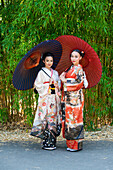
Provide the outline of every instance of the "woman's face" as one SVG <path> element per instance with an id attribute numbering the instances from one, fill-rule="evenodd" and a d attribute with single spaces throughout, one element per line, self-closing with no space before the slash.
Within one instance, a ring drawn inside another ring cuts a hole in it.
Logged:
<path id="1" fill-rule="evenodd" d="M 53 64 L 53 57 L 49 56 L 47 56 L 43 62 L 45 63 L 45 67 L 49 69 L 50 69 Z"/>
<path id="2" fill-rule="evenodd" d="M 71 53 L 71 60 L 72 64 L 76 66 L 77 64 L 78 66 L 79 62 L 82 58 L 78 52 L 74 51 Z"/>

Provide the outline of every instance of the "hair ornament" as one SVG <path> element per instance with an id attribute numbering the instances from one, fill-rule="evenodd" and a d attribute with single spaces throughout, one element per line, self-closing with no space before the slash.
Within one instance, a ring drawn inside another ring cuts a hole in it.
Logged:
<path id="1" fill-rule="evenodd" d="M 80 52 L 84 54 L 84 51 L 82 51 Z"/>

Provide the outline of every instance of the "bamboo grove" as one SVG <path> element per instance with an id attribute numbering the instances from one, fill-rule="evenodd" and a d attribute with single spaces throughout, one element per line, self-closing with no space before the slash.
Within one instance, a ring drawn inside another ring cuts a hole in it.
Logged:
<path id="1" fill-rule="evenodd" d="M 102 64 L 102 77 L 98 85 L 90 89 L 84 91 L 85 96 L 84 119 L 84 125 L 87 130 L 94 130 L 99 128 L 103 125 L 108 124 L 113 125 L 113 107 L 111 95 L 112 95 L 112 39 L 113 35 L 112 24 L 112 0 L 44 0 L 1 0 L 1 15 L 0 19 L 1 27 L 0 41 L 1 39 L 1 60 L 0 64 L 1 68 L 1 92 L 0 96 L 1 102 L 0 121 L 1 123 L 8 122 L 18 121 L 20 118 L 24 120 L 31 126 L 32 124 L 36 109 L 38 96 L 34 94 L 33 89 L 25 91 L 21 91 L 17 90 L 13 87 L 12 80 L 13 73 L 18 63 L 25 54 L 32 48 L 39 43 L 46 40 L 50 39 L 54 39 L 58 36 L 63 35 L 73 35 L 78 37 L 84 40 L 90 44 L 98 54 Z"/>

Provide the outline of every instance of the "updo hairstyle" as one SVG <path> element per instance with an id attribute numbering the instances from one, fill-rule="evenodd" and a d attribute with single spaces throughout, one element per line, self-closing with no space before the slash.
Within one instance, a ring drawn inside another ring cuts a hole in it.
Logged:
<path id="1" fill-rule="evenodd" d="M 54 61 L 54 56 L 51 52 L 47 52 L 42 55 L 42 59 L 44 62 L 46 57 L 51 56 L 53 59 Z"/>
<path id="2" fill-rule="evenodd" d="M 70 55 L 70 58 L 73 51 L 74 53 L 74 51 L 79 53 L 82 58 L 84 57 L 85 53 L 84 51 L 81 51 L 77 49 L 76 49 L 72 51 Z"/>

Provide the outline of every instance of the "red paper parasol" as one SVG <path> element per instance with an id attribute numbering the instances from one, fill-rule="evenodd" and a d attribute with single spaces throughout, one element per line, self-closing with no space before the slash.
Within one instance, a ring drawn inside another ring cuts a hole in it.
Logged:
<path id="1" fill-rule="evenodd" d="M 70 58 L 70 56 L 71 52 L 75 49 L 80 49 L 78 50 L 83 51 L 85 52 L 85 56 L 82 59 L 80 63 L 82 65 L 84 72 L 85 70 L 87 81 L 88 79 L 88 87 L 86 88 L 90 88 L 96 85 L 99 81 L 101 77 L 102 73 L 102 68 L 100 60 L 97 54 L 94 50 L 88 43 L 81 39 L 75 36 L 69 35 L 58 36 L 60 37 L 56 38 L 56 40 L 60 42 L 62 46 L 62 55 L 60 60 L 56 68 L 56 69 L 59 73 L 60 74 L 72 65 Z"/>
<path id="2" fill-rule="evenodd" d="M 43 53 L 50 52 L 54 55 L 54 62 L 52 68 L 55 69 L 60 59 L 62 52 L 62 47 L 60 43 L 56 40 L 50 40 L 42 42 L 30 50 L 21 60 L 17 66 L 14 72 L 13 77 L 13 84 L 16 89 L 21 90 L 26 90 L 32 88 L 37 75 L 39 71 L 44 65 L 44 63 L 42 61 L 41 57 Z"/>

